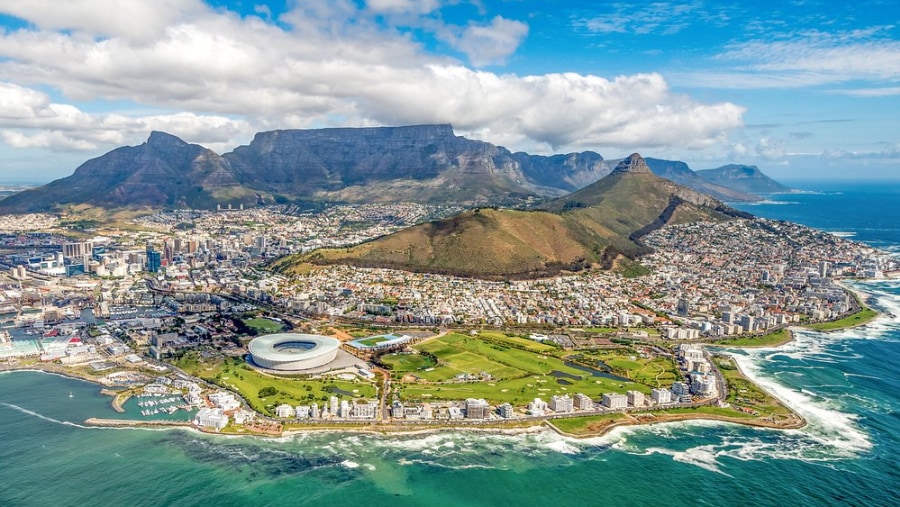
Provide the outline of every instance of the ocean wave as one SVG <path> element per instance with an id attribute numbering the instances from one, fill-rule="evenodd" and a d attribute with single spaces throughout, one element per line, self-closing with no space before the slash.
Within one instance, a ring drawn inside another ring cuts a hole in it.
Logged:
<path id="1" fill-rule="evenodd" d="M 753 202 L 742 202 L 741 205 L 744 206 L 774 205 L 797 205 L 801 203 L 793 201 L 780 201 L 765 199 L 765 200 Z"/>
<path id="2" fill-rule="evenodd" d="M 853 237 L 857 235 L 857 233 L 852 231 L 828 231 L 828 233 L 834 236 L 840 237 L 843 238 Z"/>

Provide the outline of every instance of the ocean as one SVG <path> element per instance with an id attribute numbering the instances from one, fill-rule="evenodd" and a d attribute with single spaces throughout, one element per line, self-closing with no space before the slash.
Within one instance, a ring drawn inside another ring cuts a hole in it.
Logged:
<path id="1" fill-rule="evenodd" d="M 852 283 L 882 315 L 866 327 L 832 333 L 800 332 L 794 342 L 778 348 L 734 352 L 746 373 L 809 420 L 806 429 L 781 431 L 702 421 L 616 429 L 604 437 L 582 440 L 567 439 L 548 431 L 519 435 L 460 432 L 403 436 L 321 433 L 278 439 L 216 436 L 178 429 L 98 429 L 81 425 L 89 417 L 118 417 L 97 385 L 37 372 L 0 373 L 0 506 L 65 506 L 100 505 L 133 506 L 364 505 L 368 506 L 547 505 L 682 505 L 741 506 L 900 505 L 900 389 L 900 280 Z M 762 204 L 741 206 L 753 214 L 803 223 L 900 253 L 900 185 L 822 184 L 809 193 L 776 195 Z"/>

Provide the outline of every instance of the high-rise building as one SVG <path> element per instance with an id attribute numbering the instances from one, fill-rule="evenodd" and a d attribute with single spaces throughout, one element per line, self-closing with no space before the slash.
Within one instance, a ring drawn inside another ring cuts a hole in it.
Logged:
<path id="1" fill-rule="evenodd" d="M 147 271 L 153 273 L 159 272 L 161 265 L 161 261 L 162 257 L 160 252 L 156 251 L 149 245 L 146 250 L 147 264 Z"/>
<path id="2" fill-rule="evenodd" d="M 662 405 L 667 404 L 672 402 L 672 391 L 667 389 L 661 388 L 654 388 L 651 392 L 651 398 L 654 403 L 658 405 Z"/>
<path id="3" fill-rule="evenodd" d="M 470 398 L 465 401 L 466 407 L 466 419 L 484 419 L 488 414 L 489 406 L 486 400 Z"/>
<path id="4" fill-rule="evenodd" d="M 645 404 L 645 398 L 643 392 L 631 390 L 626 393 L 628 405 L 629 404 L 634 407 L 643 407 Z"/>
<path id="5" fill-rule="evenodd" d="M 605 407 L 612 409 L 622 409 L 627 408 L 627 396 L 623 394 L 613 393 L 605 393 L 603 395 L 601 404 Z"/>
<path id="6" fill-rule="evenodd" d="M 582 393 L 577 393 L 574 398 L 573 404 L 575 408 L 582 410 L 589 410 L 593 408 L 593 400 L 588 396 Z"/>
<path id="7" fill-rule="evenodd" d="M 571 397 L 567 395 L 556 395 L 552 396 L 549 405 L 552 410 L 557 413 L 568 413 L 574 411 L 574 401 Z"/>

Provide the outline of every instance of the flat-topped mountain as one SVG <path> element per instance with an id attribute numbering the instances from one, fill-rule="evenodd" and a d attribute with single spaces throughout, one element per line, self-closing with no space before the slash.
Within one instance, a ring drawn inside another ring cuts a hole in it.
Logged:
<path id="1" fill-rule="evenodd" d="M 253 205 L 262 203 L 317 200 L 335 202 L 397 202 L 404 201 L 475 206 L 515 205 L 559 197 L 582 188 L 609 174 L 616 164 L 591 151 L 548 156 L 513 153 L 500 146 L 455 135 L 450 124 L 395 127 L 337 128 L 302 130 L 278 130 L 258 133 L 250 144 L 221 155 L 161 132 L 153 132 L 147 142 L 137 146 L 119 148 L 83 164 L 70 176 L 0 201 L 0 212 L 52 211 L 71 205 L 85 204 L 102 208 L 214 208 L 216 204 Z M 755 196 L 728 189 L 698 177 L 684 163 L 648 159 L 650 169 L 677 182 L 728 201 L 755 200 Z"/>
<path id="2" fill-rule="evenodd" d="M 490 278 L 530 278 L 556 275 L 565 271 L 573 272 L 594 266 L 609 269 L 622 257 L 633 259 L 650 250 L 639 241 L 642 236 L 666 224 L 705 220 L 718 221 L 747 215 L 727 207 L 719 201 L 654 175 L 640 155 L 634 154 L 621 162 L 611 173 L 599 181 L 563 198 L 552 201 L 541 210 L 527 211 L 488 208 L 469 211 L 454 217 L 418 225 L 351 248 L 319 250 L 308 254 L 288 257 L 275 264 L 275 269 L 288 270 L 299 264 L 348 264 L 363 267 L 381 267 L 405 270 Z"/>
<path id="3" fill-rule="evenodd" d="M 718 168 L 695 171 L 697 175 L 712 184 L 724 186 L 752 194 L 764 194 L 788 192 L 792 189 L 774 180 L 760 171 L 757 166 L 730 164 Z"/>

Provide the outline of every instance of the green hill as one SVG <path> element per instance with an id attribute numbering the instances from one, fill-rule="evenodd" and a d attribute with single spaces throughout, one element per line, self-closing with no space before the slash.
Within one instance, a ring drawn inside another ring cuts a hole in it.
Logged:
<path id="1" fill-rule="evenodd" d="M 486 278 L 534 278 L 579 271 L 591 267 L 610 268 L 622 257 L 634 259 L 650 250 L 639 241 L 642 236 L 668 223 L 681 223 L 704 220 L 718 221 L 741 215 L 716 200 L 652 175 L 640 155 L 635 154 L 621 162 L 611 174 L 584 189 L 549 203 L 542 210 L 522 211 L 499 209 L 484 209 L 469 211 L 455 217 L 418 225 L 350 248 L 318 250 L 309 254 L 289 256 L 273 264 L 274 269 L 286 271 L 303 264 L 347 264 L 363 267 L 376 267 Z"/>

